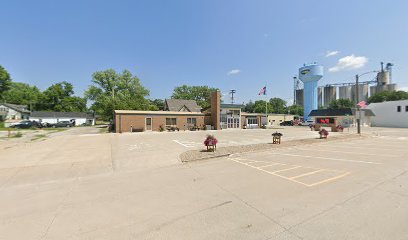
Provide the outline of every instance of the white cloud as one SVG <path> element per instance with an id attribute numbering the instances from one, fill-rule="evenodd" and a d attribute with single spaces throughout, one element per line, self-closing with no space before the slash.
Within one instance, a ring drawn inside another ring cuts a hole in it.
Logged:
<path id="1" fill-rule="evenodd" d="M 367 62 L 368 62 L 368 58 L 363 56 L 354 56 L 354 54 L 352 54 L 352 55 L 341 58 L 340 58 L 335 66 L 331 68 L 329 68 L 329 72 L 336 72 L 344 70 L 348 70 L 357 69 L 364 67 Z"/>
<path id="2" fill-rule="evenodd" d="M 234 69 L 230 71 L 226 74 L 229 75 L 235 75 L 240 73 L 242 71 L 238 69 Z"/>
<path id="3" fill-rule="evenodd" d="M 341 52 L 336 50 L 334 51 L 327 51 L 325 57 L 329 57 L 334 56 L 340 53 Z"/>

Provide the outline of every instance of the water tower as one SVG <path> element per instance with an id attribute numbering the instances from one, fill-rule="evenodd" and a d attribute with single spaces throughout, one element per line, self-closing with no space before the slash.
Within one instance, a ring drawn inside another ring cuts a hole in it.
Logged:
<path id="1" fill-rule="evenodd" d="M 312 64 L 304 64 L 304 66 L 299 69 L 299 78 L 304 84 L 304 119 L 307 120 L 309 119 L 309 115 L 312 110 L 318 109 L 318 97 L 317 86 L 318 82 L 323 76 L 323 66 L 314 63 Z"/>

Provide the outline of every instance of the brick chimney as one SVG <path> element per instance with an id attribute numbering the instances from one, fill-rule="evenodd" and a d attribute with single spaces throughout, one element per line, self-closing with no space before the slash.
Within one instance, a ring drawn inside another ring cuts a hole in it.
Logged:
<path id="1" fill-rule="evenodd" d="M 221 130 L 220 123 L 220 113 L 221 115 L 220 108 L 220 91 L 216 90 L 218 91 L 212 92 L 211 97 L 211 115 L 212 125 L 213 125 L 215 130 Z"/>

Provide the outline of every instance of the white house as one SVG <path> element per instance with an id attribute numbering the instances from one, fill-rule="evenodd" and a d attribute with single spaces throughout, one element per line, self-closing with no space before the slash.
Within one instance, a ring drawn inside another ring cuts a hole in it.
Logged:
<path id="1" fill-rule="evenodd" d="M 53 112 L 39 111 L 35 111 L 33 112 L 32 112 L 29 119 L 33 121 L 37 121 L 43 123 L 47 123 L 54 124 L 62 121 L 66 121 L 75 122 L 75 125 L 78 126 L 84 124 L 91 125 L 95 125 L 95 117 L 93 113 L 77 112 Z"/>
<path id="2" fill-rule="evenodd" d="M 18 122 L 22 120 L 26 120 L 29 118 L 30 112 L 27 106 L 25 105 L 20 105 L 4 103 L 0 103 L 0 121 L 5 121 L 5 126 L 7 127 L 11 124 Z"/>
<path id="3" fill-rule="evenodd" d="M 367 108 L 372 110 L 375 115 L 371 120 L 371 126 L 376 127 L 399 127 L 408 128 L 408 100 L 401 100 L 397 101 L 393 101 L 377 103 L 373 103 L 369 104 Z"/>

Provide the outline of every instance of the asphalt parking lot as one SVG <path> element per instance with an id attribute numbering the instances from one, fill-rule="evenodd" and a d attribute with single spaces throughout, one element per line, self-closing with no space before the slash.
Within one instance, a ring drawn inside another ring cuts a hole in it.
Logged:
<path id="1" fill-rule="evenodd" d="M 178 158 L 179 154 L 190 149 L 201 149 L 203 139 L 208 132 L 153 133 L 129 134 L 100 134 L 91 128 L 76 132 L 72 129 L 44 141 L 25 143 L 4 148 L 0 157 L 0 239 L 314 239 L 408 239 L 408 230 L 405 226 L 408 219 L 408 170 L 407 157 L 408 129 L 364 129 L 365 137 L 315 143 L 256 152 L 236 154 L 225 157 L 182 164 Z M 239 130 L 214 132 L 223 146 L 230 146 L 270 142 L 270 134 L 277 130 Z M 284 133 L 284 140 L 316 138 L 316 133 L 303 128 L 286 128 L 278 130 Z"/>

